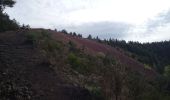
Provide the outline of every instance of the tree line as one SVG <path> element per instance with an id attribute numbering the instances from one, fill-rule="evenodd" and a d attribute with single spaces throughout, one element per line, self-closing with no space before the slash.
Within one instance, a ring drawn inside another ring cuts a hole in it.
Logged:
<path id="1" fill-rule="evenodd" d="M 15 19 L 11 20 L 8 15 L 7 13 L 4 13 L 4 9 L 7 7 L 13 7 L 13 6 L 15 3 L 15 1 L 11 0 L 0 0 L 0 32 L 8 31 L 11 30 L 15 30 L 19 28 L 19 24 Z"/>

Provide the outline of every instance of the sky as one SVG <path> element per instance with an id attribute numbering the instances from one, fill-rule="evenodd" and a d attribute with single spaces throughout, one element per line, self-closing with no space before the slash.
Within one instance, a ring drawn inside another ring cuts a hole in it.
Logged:
<path id="1" fill-rule="evenodd" d="M 69 32 L 74 32 L 79 33 L 86 37 L 90 34 L 94 37 L 98 36 L 102 39 L 107 39 L 112 38 L 123 39 L 128 41 L 151 42 L 159 41 L 170 40 L 170 0 L 15 0 L 17 2 L 13 8 L 7 8 L 4 12 L 8 13 L 11 19 L 15 18 L 20 24 L 29 24 L 33 28 L 42 28 L 59 29 L 57 30 L 65 29 Z"/>

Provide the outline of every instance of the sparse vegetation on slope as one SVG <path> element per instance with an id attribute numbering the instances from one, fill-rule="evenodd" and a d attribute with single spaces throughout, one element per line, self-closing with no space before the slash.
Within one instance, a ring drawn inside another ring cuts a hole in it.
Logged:
<path id="1" fill-rule="evenodd" d="M 132 67 L 128 66 L 118 58 L 111 53 L 115 51 L 108 52 L 96 51 L 96 53 L 92 55 L 89 51 L 92 48 L 89 46 L 80 46 L 81 42 L 77 42 L 77 38 L 68 35 L 63 33 L 54 33 L 53 31 L 43 30 L 38 29 L 36 30 L 25 30 L 16 32 L 6 33 L 1 33 L 0 40 L 1 41 L 0 46 L 2 46 L 0 50 L 1 54 L 1 63 L 0 61 L 1 72 L 0 76 L 3 77 L 4 73 L 6 78 L 2 78 L 1 84 L 0 89 L 1 87 L 0 98 L 3 99 L 11 99 L 8 95 L 17 99 L 23 97 L 23 95 L 27 95 L 25 99 L 38 100 L 47 99 L 54 100 L 57 98 L 63 98 L 62 100 L 77 100 L 110 100 L 114 99 L 119 100 L 119 99 L 134 100 L 155 100 L 156 97 L 159 100 L 169 100 L 168 92 L 165 92 L 164 86 L 167 82 L 159 84 L 160 81 L 165 81 L 161 78 L 159 78 L 159 82 L 157 76 L 154 77 L 154 79 L 150 80 L 152 75 L 146 77 L 145 71 L 141 73 L 140 70 L 134 70 L 135 66 Z M 65 36 L 62 38 L 72 38 L 67 41 L 63 41 L 60 37 L 60 39 L 58 39 L 53 36 Z M 82 39 L 84 42 L 88 40 L 88 45 L 95 44 L 90 40 Z M 10 80 L 9 84 L 13 84 L 11 85 L 5 84 L 9 80 Z M 143 69 L 152 71 L 153 70 L 145 68 Z M 101 49 L 102 47 L 106 45 L 99 45 Z M 98 43 L 94 46 L 98 47 Z M 11 78 L 7 78 L 11 74 Z M 8 52 L 8 49 L 13 50 Z M 3 96 L 4 93 L 7 96 Z M 15 59 L 17 61 L 12 61 Z M 74 93 L 70 91 L 75 91 Z M 104 51 L 106 49 L 102 49 Z M 13 90 L 15 94 L 13 94 Z M 7 66 L 9 67 L 2 67 Z"/>
<path id="2" fill-rule="evenodd" d="M 163 70 L 164 72 L 164 67 L 170 64 L 169 60 L 170 58 L 170 53 L 167 51 L 170 51 L 170 41 L 155 42 L 151 43 L 142 43 L 144 44 L 137 42 L 130 42 L 126 43 L 123 39 L 122 41 L 118 40 L 111 39 L 107 41 L 105 41 L 107 40 L 103 41 L 102 42 L 111 46 L 116 47 L 123 49 L 123 50 L 129 52 L 126 54 L 133 58 L 146 65 L 150 66 L 150 67 L 155 69 L 158 72 L 162 74 L 164 73 Z"/>
<path id="3" fill-rule="evenodd" d="M 10 20 L 8 15 L 2 12 L 7 7 L 11 7 L 16 3 L 12 0 L 0 0 L 0 33 L 0 57 L 0 100 L 170 100 L 170 78 L 169 53 L 166 52 L 169 50 L 169 42 L 167 41 L 158 43 L 144 44 L 133 42 L 126 43 L 125 41 L 101 40 L 97 37 L 94 40 L 90 34 L 85 40 L 81 34 L 77 34 L 74 32 L 69 33 L 65 30 L 59 31 L 46 30 L 42 29 L 30 29 L 29 25 L 23 25 L 21 28 L 15 20 Z M 165 73 L 161 75 L 154 71 L 155 68 L 158 71 Z M 20 30 L 14 31 L 8 31 L 17 29 L 20 27 Z M 107 44 L 112 46 L 105 45 Z"/>

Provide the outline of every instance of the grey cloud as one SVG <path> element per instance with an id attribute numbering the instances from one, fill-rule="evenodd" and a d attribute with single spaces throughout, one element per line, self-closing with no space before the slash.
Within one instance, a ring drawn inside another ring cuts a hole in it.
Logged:
<path id="1" fill-rule="evenodd" d="M 130 28 L 133 30 L 129 31 L 129 36 L 125 39 L 127 40 L 131 40 L 143 42 L 151 42 L 155 41 L 170 40 L 170 33 L 169 35 L 170 27 L 170 9 L 169 11 L 163 12 L 159 14 L 154 18 L 152 20 L 148 20 L 144 25 L 140 25 L 134 28 Z"/>
<path id="2" fill-rule="evenodd" d="M 74 26 L 74 25 L 66 27 L 67 30 L 70 31 L 74 31 L 80 33 L 81 33 L 85 36 L 89 35 L 87 34 L 92 34 L 92 36 L 98 36 L 103 39 L 108 38 L 106 39 L 111 38 L 118 38 L 120 39 L 126 37 L 127 34 L 126 33 L 131 27 L 131 25 L 125 23 L 117 22 L 99 22 L 95 23 L 88 23 L 77 26 Z"/>
<path id="3" fill-rule="evenodd" d="M 169 11 L 161 13 L 157 16 L 156 16 L 154 20 L 149 20 L 147 24 L 147 29 L 150 31 L 152 31 L 159 27 L 165 26 L 170 23 L 170 9 Z"/>
<path id="4" fill-rule="evenodd" d="M 68 13 L 72 13 L 71 12 L 83 9 L 86 9 L 84 8 L 89 5 L 88 4 L 87 2 L 82 2 L 85 0 L 76 0 L 72 1 L 68 0 L 15 0 L 17 1 L 16 5 L 12 8 L 7 8 L 6 11 L 10 16 L 12 20 L 14 18 L 22 24 L 22 23 L 29 24 L 34 27 L 34 26 L 39 27 L 44 25 L 44 27 L 50 27 L 48 26 L 49 24 L 47 23 L 60 24 L 67 24 L 66 18 L 64 17 L 68 15 Z"/>
<path id="5" fill-rule="evenodd" d="M 91 22 L 87 23 L 83 23 L 80 25 L 74 25 L 76 24 L 70 25 L 73 22 L 69 22 L 67 21 L 68 13 L 70 13 L 79 10 L 88 8 L 93 7 L 94 2 L 96 2 L 99 0 L 92 0 L 94 1 L 88 0 L 76 0 L 72 1 L 68 0 L 17 0 L 17 2 L 14 8 L 5 10 L 9 13 L 9 14 L 22 24 L 23 23 L 28 24 L 32 27 L 52 28 L 65 29 L 66 29 L 69 31 L 75 31 L 75 32 L 83 34 L 85 36 L 89 35 L 87 34 L 91 34 L 94 36 L 98 36 L 102 38 L 111 38 L 109 37 L 116 38 L 122 38 L 126 36 L 126 33 L 125 33 L 130 27 L 130 25 L 124 23 L 116 22 L 97 22 L 95 23 Z"/>
<path id="6" fill-rule="evenodd" d="M 131 40 L 131 38 L 135 40 L 141 38 L 145 38 L 151 35 L 152 35 L 151 38 L 160 32 L 167 35 L 165 36 L 168 37 L 169 35 L 169 31 L 170 27 L 166 28 L 170 23 L 170 11 L 165 12 L 160 14 L 154 19 L 150 20 L 143 26 L 133 26 L 126 23 L 120 22 L 91 22 L 86 23 L 80 22 L 74 22 L 69 20 L 69 14 L 84 9 L 88 9 L 93 8 L 93 7 L 95 3 L 93 2 L 97 2 L 100 0 L 47 0 L 16 0 L 17 2 L 14 8 L 8 8 L 6 11 L 10 16 L 12 20 L 14 18 L 21 23 L 28 24 L 32 27 L 53 28 L 63 29 L 67 29 L 69 31 L 80 33 L 87 37 L 88 34 L 92 34 L 94 36 L 98 36 L 101 38 L 111 38 L 126 39 L 128 36 Z M 80 25 L 75 25 L 77 24 L 82 24 Z M 165 30 L 167 31 L 162 31 Z M 138 36 L 139 38 L 136 37 Z"/>

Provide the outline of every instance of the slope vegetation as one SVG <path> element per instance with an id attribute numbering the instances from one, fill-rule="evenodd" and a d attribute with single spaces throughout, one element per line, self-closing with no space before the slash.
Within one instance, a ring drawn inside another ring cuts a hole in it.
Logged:
<path id="1" fill-rule="evenodd" d="M 157 80 L 159 75 L 155 71 L 151 69 L 145 68 L 144 65 L 133 59 L 125 55 L 124 52 L 116 49 L 107 45 L 101 44 L 94 41 L 62 33 L 49 30 L 39 29 L 31 29 L 29 30 L 25 30 L 11 31 L 0 33 L 0 99 L 5 100 L 57 100 L 55 99 L 62 100 L 120 100 L 118 99 L 127 100 L 147 100 L 145 99 L 153 100 L 158 99 L 163 97 L 167 100 L 168 96 L 159 91 L 160 88 Z M 159 95 L 152 95 L 156 93 Z"/>

